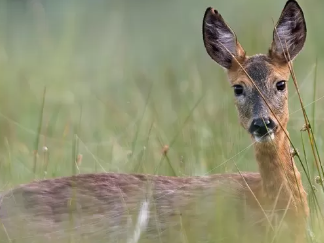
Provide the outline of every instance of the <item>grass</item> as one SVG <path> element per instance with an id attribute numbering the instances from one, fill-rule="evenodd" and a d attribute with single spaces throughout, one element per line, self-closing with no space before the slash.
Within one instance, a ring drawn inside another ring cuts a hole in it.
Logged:
<path id="1" fill-rule="evenodd" d="M 253 0 L 245 0 L 234 4 L 227 1 L 195 1 L 191 0 L 163 1 L 138 1 L 32 0 L 2 0 L 0 7 L 0 189 L 5 189 L 37 179 L 92 172 L 132 172 L 182 176 L 234 171 L 256 171 L 257 167 L 248 134 L 239 125 L 231 88 L 226 79 L 225 73 L 207 56 L 202 41 L 201 24 L 204 11 L 209 5 L 217 8 L 235 32 L 248 54 L 266 52 L 270 45 L 273 27 L 272 18 L 276 20 L 283 6 L 283 1 L 262 2 Z M 321 83 L 323 76 L 324 49 L 322 27 L 324 2 L 316 0 L 309 4 L 304 0 L 299 2 L 304 9 L 308 30 L 308 37 L 303 51 L 296 59 L 294 67 L 302 99 L 314 134 L 308 134 L 311 139 L 316 138 L 316 147 L 310 145 L 306 134 L 299 134 L 305 120 L 294 86 L 290 81 L 290 120 L 288 130 L 295 147 L 300 151 L 301 160 L 309 172 L 303 174 L 304 184 L 311 193 L 310 182 L 317 190 L 310 198 L 310 205 L 315 213 L 315 197 L 323 205 L 323 189 L 315 183 L 315 177 L 319 175 L 315 160 L 319 162 L 323 154 L 324 123 L 323 118 L 324 87 Z M 321 238 L 315 218 L 312 223 L 315 236 Z M 169 145 L 167 156 L 162 155 L 164 145 Z M 301 164 L 296 160 L 298 168 L 303 171 Z"/>

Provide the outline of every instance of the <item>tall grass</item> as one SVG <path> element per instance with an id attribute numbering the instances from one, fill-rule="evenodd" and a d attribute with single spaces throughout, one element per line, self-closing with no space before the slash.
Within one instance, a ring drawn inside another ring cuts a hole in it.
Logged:
<path id="1" fill-rule="evenodd" d="M 249 137 L 239 125 L 230 87 L 222 70 L 207 55 L 202 43 L 201 24 L 204 11 L 209 5 L 218 8 L 235 32 L 248 54 L 266 52 L 270 45 L 273 27 L 272 19 L 277 19 L 283 6 L 283 1 L 264 2 L 253 0 L 246 0 L 235 3 L 217 0 L 136 1 L 36 0 L 2 0 L 0 7 L 0 188 L 4 189 L 36 179 L 47 178 L 90 172 L 131 172 L 170 175 L 202 175 L 221 172 L 253 171 L 257 170 Z M 293 64 L 305 113 L 301 108 L 295 88 L 296 83 L 290 81 L 290 121 L 288 130 L 295 147 L 300 151 L 300 162 L 296 164 L 303 173 L 304 183 L 309 193 L 312 211 L 317 212 L 323 203 L 323 185 L 315 183 L 315 176 L 324 177 L 320 159 L 323 154 L 324 123 L 323 118 L 324 87 L 321 82 L 323 76 L 324 46 L 322 30 L 324 1 L 315 0 L 310 4 L 304 0 L 299 2 L 304 9 L 308 30 L 306 46 Z M 311 220 L 312 230 L 317 238 L 321 240 L 320 217 L 315 215 Z M 311 124 L 308 136 L 313 144 L 299 131 L 305 123 Z M 167 154 L 162 152 L 168 146 Z"/>

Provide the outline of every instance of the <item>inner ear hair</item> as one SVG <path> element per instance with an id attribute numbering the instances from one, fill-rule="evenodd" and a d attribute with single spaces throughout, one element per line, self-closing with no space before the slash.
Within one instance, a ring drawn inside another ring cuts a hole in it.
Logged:
<path id="1" fill-rule="evenodd" d="M 205 14 L 203 20 L 203 37 L 204 43 L 206 50 L 210 57 L 223 67 L 227 69 L 232 68 L 235 62 L 233 57 L 239 61 L 245 57 L 245 52 L 241 46 L 237 41 L 236 35 L 226 23 L 220 13 L 216 10 L 210 7 L 206 9 Z"/>
<path id="2" fill-rule="evenodd" d="M 282 62 L 292 61 L 298 54 L 302 49 L 304 45 L 306 38 L 307 31 L 306 26 L 305 20 L 303 12 L 301 8 L 295 0 L 289 0 L 286 4 L 276 25 L 273 32 L 273 41 L 271 47 L 269 51 L 269 56 L 277 61 Z"/>

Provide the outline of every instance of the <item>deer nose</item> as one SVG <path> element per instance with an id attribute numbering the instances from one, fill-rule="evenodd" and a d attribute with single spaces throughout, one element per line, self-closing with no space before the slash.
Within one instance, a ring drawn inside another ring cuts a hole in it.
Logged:
<path id="1" fill-rule="evenodd" d="M 269 130 L 271 131 L 275 130 L 276 126 L 275 122 L 272 119 L 268 117 L 263 117 L 255 119 L 252 122 L 249 130 L 251 134 L 254 134 L 259 136 L 263 136 L 267 134 Z"/>

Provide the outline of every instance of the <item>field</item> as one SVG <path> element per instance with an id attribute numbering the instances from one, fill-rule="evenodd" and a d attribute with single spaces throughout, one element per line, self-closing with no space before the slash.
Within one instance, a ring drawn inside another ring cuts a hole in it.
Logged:
<path id="1" fill-rule="evenodd" d="M 92 172 L 131 172 L 181 176 L 243 171 L 257 171 L 251 139 L 238 122 L 237 112 L 234 105 L 233 92 L 226 78 L 225 72 L 208 56 L 203 45 L 201 29 L 204 10 L 210 6 L 218 9 L 236 34 L 240 42 L 249 55 L 267 52 L 271 43 L 273 27 L 284 5 L 283 0 L 267 1 L 245 0 L 238 1 L 176 0 L 155 1 L 141 0 L 92 0 L 2 0 L 0 7 L 0 191 L 8 189 L 18 184 L 40 179 Z M 324 78 L 324 34 L 322 30 L 324 1 L 320 0 L 300 0 L 306 19 L 308 30 L 306 45 L 293 64 L 302 98 L 314 132 L 319 155 L 324 158 L 324 86 L 321 82 Z M 307 133 L 300 131 L 305 123 L 298 97 L 291 79 L 289 85 L 290 120 L 288 129 L 293 142 L 300 152 L 302 161 L 309 169 L 308 175 L 316 189 L 316 197 L 323 206 L 323 188 L 314 182 L 317 172 Z M 317 239 L 322 239 L 317 215 L 313 209 L 312 230 Z M 300 162 L 296 161 L 298 167 L 302 172 L 305 186 L 310 195 L 311 190 Z M 310 198 L 310 206 L 314 209 L 313 194 Z"/>

